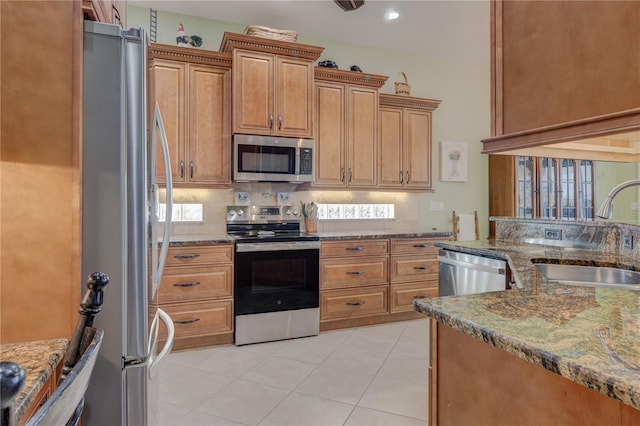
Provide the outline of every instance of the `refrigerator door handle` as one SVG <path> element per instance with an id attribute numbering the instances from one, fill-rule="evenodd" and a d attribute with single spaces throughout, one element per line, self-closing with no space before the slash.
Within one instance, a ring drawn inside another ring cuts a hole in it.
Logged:
<path id="1" fill-rule="evenodd" d="M 161 113 L 157 101 L 155 105 L 154 122 L 154 134 L 157 127 L 160 136 L 163 155 L 166 179 L 166 204 L 165 223 L 161 251 L 158 264 L 158 269 L 156 273 L 157 283 L 154 283 L 155 286 L 159 286 L 161 279 L 167 256 L 169 243 L 173 205 L 172 196 L 172 176 L 169 149 Z"/>
<path id="2" fill-rule="evenodd" d="M 175 333 L 175 329 L 171 317 L 163 310 L 158 307 L 157 314 L 153 320 L 150 332 L 149 348 L 148 355 L 144 357 L 123 357 L 123 369 L 135 368 L 145 366 L 145 365 L 149 366 L 149 373 L 151 376 L 151 372 L 170 351 L 173 345 Z M 162 349 L 158 355 L 153 354 L 152 351 L 156 346 L 158 338 L 158 320 L 163 322 L 167 329 L 167 336 L 166 341 Z"/>
<path id="3" fill-rule="evenodd" d="M 170 316 L 162 309 L 158 308 L 157 312 L 158 314 L 157 318 L 158 318 L 163 322 L 167 329 L 167 336 L 166 341 L 163 348 L 154 359 L 150 362 L 149 369 L 150 376 L 153 370 L 162 360 L 170 351 L 173 345 L 175 332 L 174 325 L 172 320 Z M 157 340 L 157 333 L 155 337 Z"/>

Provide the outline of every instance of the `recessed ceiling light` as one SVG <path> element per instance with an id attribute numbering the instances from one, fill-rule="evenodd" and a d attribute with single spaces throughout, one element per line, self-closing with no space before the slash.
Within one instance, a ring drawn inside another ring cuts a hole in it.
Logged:
<path id="1" fill-rule="evenodd" d="M 392 9 L 390 9 L 385 12 L 385 20 L 389 21 L 397 19 L 399 17 L 399 13 Z"/>

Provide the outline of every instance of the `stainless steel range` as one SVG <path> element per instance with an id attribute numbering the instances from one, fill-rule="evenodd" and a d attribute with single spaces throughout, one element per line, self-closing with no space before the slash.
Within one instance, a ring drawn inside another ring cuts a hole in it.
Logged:
<path id="1" fill-rule="evenodd" d="M 227 206 L 227 234 L 235 239 L 235 283 L 234 288 L 235 344 L 239 345 L 315 335 L 319 334 L 319 236 L 307 234 L 300 231 L 301 214 L 292 207 L 278 206 Z"/>

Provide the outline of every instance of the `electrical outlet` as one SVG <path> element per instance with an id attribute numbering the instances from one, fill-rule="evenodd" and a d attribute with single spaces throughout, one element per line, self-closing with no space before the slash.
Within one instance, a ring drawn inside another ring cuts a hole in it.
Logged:
<path id="1" fill-rule="evenodd" d="M 633 236 L 631 235 L 624 235 L 623 238 L 623 248 L 632 250 L 633 248 Z"/>
<path id="2" fill-rule="evenodd" d="M 545 239 L 558 240 L 562 240 L 562 230 L 546 229 L 544 231 L 544 237 Z"/>

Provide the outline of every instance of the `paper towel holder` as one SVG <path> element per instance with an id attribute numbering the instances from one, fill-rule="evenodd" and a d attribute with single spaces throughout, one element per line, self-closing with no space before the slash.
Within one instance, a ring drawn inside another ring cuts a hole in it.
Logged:
<path id="1" fill-rule="evenodd" d="M 452 212 L 453 230 L 453 234 L 452 241 L 458 241 L 459 236 L 460 234 L 460 230 L 459 226 L 460 216 L 454 211 Z M 474 221 L 474 226 L 475 240 L 479 240 L 479 235 L 478 216 L 477 211 L 473 211 Z"/>

